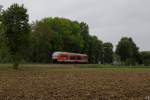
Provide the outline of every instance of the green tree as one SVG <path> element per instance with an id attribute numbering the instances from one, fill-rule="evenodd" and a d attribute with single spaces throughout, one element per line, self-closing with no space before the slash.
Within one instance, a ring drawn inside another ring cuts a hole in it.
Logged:
<path id="1" fill-rule="evenodd" d="M 6 63 L 11 62 L 11 59 L 10 55 L 8 51 L 8 47 L 6 45 L 6 40 L 4 38 L 4 33 L 2 24 L 0 24 L 0 63 Z"/>
<path id="2" fill-rule="evenodd" d="M 88 54 L 89 52 L 90 46 L 89 42 L 90 44 L 90 40 L 91 36 L 89 34 L 89 28 L 87 24 L 83 22 L 81 22 L 80 25 L 80 33 L 83 38 L 83 46 L 84 44 L 82 51 L 82 53 L 84 53 Z"/>
<path id="3" fill-rule="evenodd" d="M 28 23 L 28 18 L 27 9 L 25 9 L 23 5 L 14 4 L 12 5 L 7 9 L 2 12 L 2 22 L 4 29 L 4 34 L 7 46 L 9 49 L 9 51 L 11 55 L 13 63 L 14 63 L 13 66 L 14 69 L 18 69 L 19 64 L 22 59 L 24 55 L 24 53 L 28 47 L 28 41 L 29 37 L 30 27 Z"/>
<path id="4" fill-rule="evenodd" d="M 116 49 L 116 55 L 117 53 L 120 57 L 122 62 L 127 62 L 125 61 L 130 62 L 134 61 L 138 62 L 139 53 L 138 48 L 132 39 L 133 38 L 123 37 L 119 42 Z M 129 61 L 130 58 L 132 61 Z"/>
<path id="5" fill-rule="evenodd" d="M 40 63 L 40 62 L 42 63 L 46 63 L 50 61 L 49 59 L 50 59 L 49 53 L 51 49 L 52 46 L 51 45 L 52 38 L 55 38 L 51 36 L 54 34 L 52 33 L 54 33 L 47 23 L 40 21 L 42 22 L 38 22 L 34 23 L 33 22 L 31 35 L 30 48 L 30 60 L 28 61 L 33 62 Z"/>
<path id="6" fill-rule="evenodd" d="M 113 47 L 112 43 L 108 42 L 107 42 L 103 44 L 103 63 L 105 63 L 109 64 L 113 62 Z"/>
<path id="7" fill-rule="evenodd" d="M 32 24 L 31 41 L 30 59 L 31 59 L 30 61 L 36 62 L 40 62 L 44 63 L 46 62 L 48 63 L 51 57 L 51 54 L 56 51 L 62 51 L 71 52 L 84 53 L 88 55 L 89 55 L 89 59 L 90 63 L 96 63 L 101 62 L 102 58 L 102 41 L 101 41 L 95 36 L 90 36 L 89 33 L 89 28 L 87 24 L 83 22 L 80 23 L 76 21 L 72 21 L 68 19 L 55 17 L 56 18 L 48 17 L 50 18 L 45 18 Z"/>
<path id="8" fill-rule="evenodd" d="M 103 50 L 102 45 L 102 41 L 98 40 L 99 39 L 95 36 L 91 36 L 88 42 L 89 48 L 87 48 L 88 50 L 89 62 L 94 64 L 98 63 L 102 63 L 102 48 Z"/>
<path id="9" fill-rule="evenodd" d="M 102 53 L 103 45 L 101 44 L 103 44 L 101 40 L 100 40 L 95 36 L 93 36 L 89 35 L 89 28 L 87 24 L 83 22 L 81 22 L 80 25 L 80 32 L 82 36 L 84 41 L 83 44 L 84 44 L 82 52 L 87 54 L 89 57 L 89 63 L 102 63 Z"/>
<path id="10" fill-rule="evenodd" d="M 141 53 L 140 51 L 141 63 L 142 64 L 146 66 L 150 65 L 150 51 L 142 51 Z"/>
<path id="11" fill-rule="evenodd" d="M 69 19 L 61 18 L 55 17 L 57 18 L 53 18 L 49 17 L 51 18 L 45 18 L 40 21 L 33 23 L 32 28 L 33 31 L 32 31 L 31 35 L 32 39 L 30 40 L 34 41 L 32 43 L 33 49 L 30 51 L 34 51 L 33 52 L 31 56 L 33 57 L 32 58 L 32 59 L 36 59 L 36 61 L 47 62 L 49 62 L 50 57 L 51 59 L 51 54 L 55 51 L 59 51 L 76 52 L 82 52 L 83 46 L 84 46 L 83 43 L 84 41 L 80 31 L 80 25 L 78 22 L 74 21 L 70 21 Z M 32 56 L 33 55 L 34 53 L 34 56 Z"/>

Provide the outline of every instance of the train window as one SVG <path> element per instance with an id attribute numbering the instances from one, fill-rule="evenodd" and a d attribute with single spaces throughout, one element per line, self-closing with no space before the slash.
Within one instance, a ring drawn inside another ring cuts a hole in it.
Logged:
<path id="1" fill-rule="evenodd" d="M 70 59 L 71 60 L 76 60 L 76 57 L 75 56 L 71 56 Z"/>
<path id="2" fill-rule="evenodd" d="M 87 56 L 83 56 L 83 59 L 88 59 L 88 57 Z"/>
<path id="3" fill-rule="evenodd" d="M 77 60 L 81 60 L 81 56 L 77 56 Z"/>

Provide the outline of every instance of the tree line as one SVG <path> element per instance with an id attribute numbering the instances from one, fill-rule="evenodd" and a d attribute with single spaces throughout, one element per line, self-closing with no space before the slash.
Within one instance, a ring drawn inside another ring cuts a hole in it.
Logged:
<path id="1" fill-rule="evenodd" d="M 73 21 L 69 19 L 57 17 L 51 18 L 53 17 L 43 18 L 42 20 L 33 22 L 34 23 L 29 24 L 29 15 L 27 14 L 27 10 L 23 5 L 13 4 L 8 8 L 0 13 L 0 62 L 3 63 L 13 62 L 15 67 L 16 66 L 20 63 L 18 62 L 31 63 L 51 63 L 51 56 L 53 52 L 57 51 L 61 51 L 81 53 L 87 54 L 89 57 L 89 63 L 93 63 L 94 64 L 98 63 L 107 64 L 111 64 L 115 62 L 118 63 L 130 65 L 140 64 L 147 63 L 146 65 L 149 65 L 150 60 L 149 56 L 150 58 L 149 52 L 139 52 L 139 49 L 134 42 L 131 37 L 123 37 L 119 42 L 116 48 L 115 52 L 113 52 L 113 47 L 112 43 L 108 42 L 104 42 L 96 37 L 89 34 L 89 25 L 84 22 Z"/>

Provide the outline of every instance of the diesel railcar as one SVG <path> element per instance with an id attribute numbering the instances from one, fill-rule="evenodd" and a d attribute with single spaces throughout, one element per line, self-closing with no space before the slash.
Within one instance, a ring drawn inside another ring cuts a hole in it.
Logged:
<path id="1" fill-rule="evenodd" d="M 88 56 L 85 54 L 74 53 L 66 52 L 54 52 L 52 55 L 53 64 L 54 63 L 80 63 L 78 64 L 83 63 L 88 63 Z"/>

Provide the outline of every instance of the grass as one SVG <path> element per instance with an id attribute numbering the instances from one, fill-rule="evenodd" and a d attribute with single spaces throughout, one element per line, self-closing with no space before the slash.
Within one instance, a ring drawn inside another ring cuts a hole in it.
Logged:
<path id="1" fill-rule="evenodd" d="M 144 66 L 140 65 L 134 66 L 128 66 L 122 65 L 124 66 L 120 65 L 115 65 L 105 64 L 107 65 L 101 64 L 88 64 L 86 65 L 82 64 L 84 65 L 80 65 L 79 64 L 80 68 L 150 68 L 150 66 Z"/>
<path id="2" fill-rule="evenodd" d="M 50 68 L 55 67 L 55 68 L 58 67 L 64 67 L 62 68 L 66 67 L 70 67 L 69 68 L 71 67 L 84 68 L 150 68 L 150 66 L 136 65 L 138 66 L 127 66 L 123 65 L 125 66 L 118 65 L 104 64 L 24 64 L 20 65 L 20 68 L 28 68 L 29 67 L 33 68 L 48 67 L 52 67 Z M 7 69 L 8 69 L 12 67 L 12 64 L 0 64 L 0 70 Z"/>
<path id="3" fill-rule="evenodd" d="M 0 99 L 5 100 L 51 100 L 49 99 L 56 100 L 111 100 L 125 100 L 129 99 L 138 100 L 144 100 L 150 97 L 150 69 L 136 66 L 131 68 L 127 68 L 119 66 L 104 65 L 61 65 L 39 64 L 29 64 L 21 65 L 19 70 L 16 70 L 18 71 L 12 69 L 11 64 L 1 64 L 0 67 Z"/>

